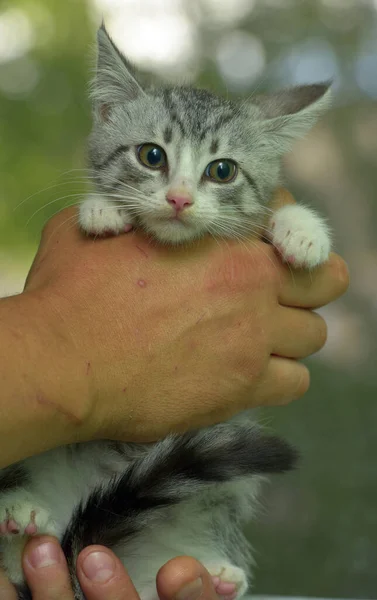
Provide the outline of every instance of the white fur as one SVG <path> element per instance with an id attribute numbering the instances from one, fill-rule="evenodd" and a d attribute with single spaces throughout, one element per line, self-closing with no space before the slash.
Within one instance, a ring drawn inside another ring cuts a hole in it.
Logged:
<path id="1" fill-rule="evenodd" d="M 237 597 L 241 597 L 247 589 L 247 579 L 246 570 L 232 565 L 225 554 L 221 540 L 226 538 L 230 531 L 234 532 L 234 522 L 230 528 L 226 502 L 222 504 L 222 499 L 239 497 L 237 516 L 239 520 L 249 520 L 254 515 L 261 477 L 254 477 L 213 487 L 205 493 L 200 493 L 193 499 L 157 512 L 155 521 L 148 521 L 148 527 L 131 540 L 127 540 L 124 547 L 122 543 L 113 549 L 127 567 L 128 572 L 143 600 L 157 600 L 155 581 L 158 570 L 169 560 L 178 555 L 193 555 L 205 565 L 214 576 L 221 572 L 221 580 L 237 584 Z M 105 442 L 93 442 L 80 445 L 80 450 L 69 447 L 60 448 L 22 461 L 29 473 L 31 484 L 0 495 L 0 513 L 4 518 L 10 514 L 22 526 L 29 522 L 30 510 L 43 513 L 43 521 L 39 532 L 62 538 L 75 508 L 81 501 L 85 501 L 93 488 L 100 483 L 105 484 L 115 474 L 123 473 L 128 460 L 111 453 Z M 0 537 L 0 550 L 2 554 L 2 565 L 13 582 L 22 583 L 21 558 L 26 539 L 21 528 L 20 535 Z M 142 445 L 138 451 L 130 447 L 129 460 L 134 460 L 138 453 L 145 453 Z M 219 529 L 214 539 L 213 534 L 213 518 L 218 523 Z M 242 558 L 246 566 L 252 561 L 245 551 Z M 170 452 L 167 444 L 165 452 Z"/>
<path id="2" fill-rule="evenodd" d="M 73 511 L 80 501 L 87 499 L 94 486 L 109 479 L 110 474 L 123 471 L 123 463 L 107 452 L 105 443 L 95 443 L 83 444 L 81 453 L 73 454 L 70 447 L 59 448 L 28 459 L 23 462 L 30 475 L 30 484 L 0 494 L 0 522 L 10 516 L 20 525 L 20 535 L 0 537 L 1 564 L 14 582 L 21 582 L 23 578 L 21 566 L 21 557 L 26 538 L 23 531 L 30 519 L 31 510 L 35 511 L 37 516 L 36 523 L 40 526 L 39 533 L 49 534 L 61 538 L 72 516 Z"/>
<path id="3" fill-rule="evenodd" d="M 133 220 L 131 215 L 123 208 L 119 208 L 116 203 L 98 195 L 94 196 L 89 196 L 81 203 L 79 214 L 79 223 L 82 230 L 91 235 L 102 235 L 107 232 L 114 234 L 118 234 L 124 232 L 127 225 L 131 224 Z"/>
<path id="4" fill-rule="evenodd" d="M 275 212 L 271 220 L 270 226 L 271 230 L 271 240 L 281 254 L 283 259 L 296 267 L 311 269 L 318 266 L 328 260 L 331 247 L 331 241 L 329 228 L 323 219 L 312 210 L 306 207 L 298 205 L 286 205 Z"/>

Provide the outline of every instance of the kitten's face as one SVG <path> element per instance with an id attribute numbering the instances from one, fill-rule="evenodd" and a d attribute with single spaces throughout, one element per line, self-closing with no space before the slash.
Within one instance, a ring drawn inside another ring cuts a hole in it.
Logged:
<path id="1" fill-rule="evenodd" d="M 96 137 L 91 149 L 91 157 L 100 190 L 111 198 L 112 194 L 134 214 L 139 225 L 163 242 L 177 243 L 193 239 L 208 232 L 222 237 L 244 235 L 257 225 L 263 213 L 263 203 L 270 190 L 263 177 L 262 171 L 270 169 L 270 179 L 276 180 L 277 160 L 263 165 L 251 151 L 257 144 L 250 139 L 253 131 L 245 131 L 244 124 L 246 117 L 239 108 L 208 93 L 187 88 L 151 92 L 136 103 L 130 103 L 125 107 L 117 107 L 101 127 L 101 151 L 106 140 L 109 148 L 99 157 Z M 258 184 L 253 176 L 253 171 L 258 173 Z"/>
<path id="2" fill-rule="evenodd" d="M 280 157 L 294 138 L 310 127 L 317 113 L 309 106 L 314 102 L 317 106 L 327 88 L 323 86 L 309 86 L 294 94 L 277 96 L 274 101 L 267 99 L 262 102 L 232 103 L 207 92 L 190 88 L 142 89 L 125 58 L 121 55 L 103 28 L 99 32 L 98 74 L 93 87 L 94 111 L 94 125 L 89 144 L 89 155 L 99 191 L 111 200 L 115 200 L 131 212 L 136 223 L 162 242 L 177 243 L 191 240 L 208 233 L 222 237 L 241 237 L 258 230 L 272 191 L 278 182 Z"/>

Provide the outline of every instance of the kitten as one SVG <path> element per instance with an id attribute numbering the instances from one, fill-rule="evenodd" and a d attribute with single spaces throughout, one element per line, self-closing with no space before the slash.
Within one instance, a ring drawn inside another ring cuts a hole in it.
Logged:
<path id="1" fill-rule="evenodd" d="M 266 473 L 287 471 L 295 464 L 296 453 L 285 441 L 263 431 L 244 414 L 226 423 L 181 435 L 171 435 L 155 444 L 127 444 L 103 441 L 67 446 L 28 459 L 0 471 L 0 547 L 3 565 L 12 581 L 19 585 L 19 599 L 32 598 L 23 583 L 21 554 L 27 536 L 42 533 L 57 535 L 67 556 L 77 599 L 83 599 L 73 568 L 79 551 L 88 544 L 103 544 L 114 549 L 127 568 L 143 600 L 156 600 L 155 576 L 161 566 L 176 555 L 189 554 L 202 561 L 212 575 L 218 595 L 228 600 L 241 597 L 246 592 L 252 560 L 249 545 L 242 533 L 242 524 L 254 515 L 259 486 Z M 209 233 L 219 237 L 237 237 L 263 230 L 269 200 L 279 181 L 280 157 L 289 150 L 294 140 L 306 133 L 329 103 L 328 85 L 303 86 L 264 98 L 254 96 L 250 101 L 232 102 L 193 88 L 146 88 L 136 74 L 101 26 L 98 35 L 98 72 L 92 89 L 94 126 L 89 141 L 89 156 L 96 189 L 80 207 L 80 225 L 85 232 L 96 235 L 125 233 L 133 227 L 141 228 L 161 243 L 180 244 Z M 327 260 L 330 248 L 329 232 L 322 218 L 303 206 L 285 206 L 270 216 L 270 238 L 285 260 L 296 266 L 312 268 Z"/>
<path id="2" fill-rule="evenodd" d="M 206 91 L 186 87 L 164 88 L 144 88 L 136 78 L 136 74 L 102 27 L 98 37 L 99 48 L 97 76 L 92 88 L 94 126 L 89 140 L 89 157 L 97 192 L 89 196 L 81 206 L 80 223 L 83 230 L 95 235 L 128 231 L 134 226 L 142 228 L 162 243 L 176 244 L 191 241 L 207 233 L 220 237 L 240 237 L 259 230 L 268 212 L 268 203 L 279 182 L 282 155 L 290 149 L 294 141 L 306 133 L 329 104 L 328 84 L 302 86 L 265 97 L 252 96 L 251 100 L 232 102 L 218 97 Z M 327 260 L 330 249 L 329 230 L 323 219 L 306 207 L 293 205 L 283 207 L 272 215 L 268 228 L 271 240 L 284 259 L 298 267 L 312 268 Z"/>

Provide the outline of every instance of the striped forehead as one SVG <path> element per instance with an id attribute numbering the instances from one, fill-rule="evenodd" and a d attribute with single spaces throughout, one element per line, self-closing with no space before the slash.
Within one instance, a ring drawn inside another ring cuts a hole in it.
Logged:
<path id="1" fill-rule="evenodd" d="M 225 125 L 235 117 L 235 109 L 229 102 L 215 96 L 204 90 L 179 88 L 170 90 L 163 90 L 162 94 L 162 98 L 165 109 L 168 114 L 171 126 L 167 125 L 163 133 L 165 143 L 169 143 L 173 135 L 173 131 L 178 133 L 181 139 L 189 139 L 196 144 L 210 140 L 210 151 L 214 153 L 217 151 L 216 144 L 211 143 L 217 138 L 218 130 Z"/>

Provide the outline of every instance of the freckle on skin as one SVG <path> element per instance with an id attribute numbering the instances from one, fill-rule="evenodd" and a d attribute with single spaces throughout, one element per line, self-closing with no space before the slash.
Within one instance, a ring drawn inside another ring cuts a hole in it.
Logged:
<path id="1" fill-rule="evenodd" d="M 125 393 L 127 389 L 125 386 L 122 390 L 123 393 Z"/>
<path id="2" fill-rule="evenodd" d="M 145 280 L 139 279 L 138 282 L 137 282 L 140 287 L 146 287 L 146 283 Z"/>

